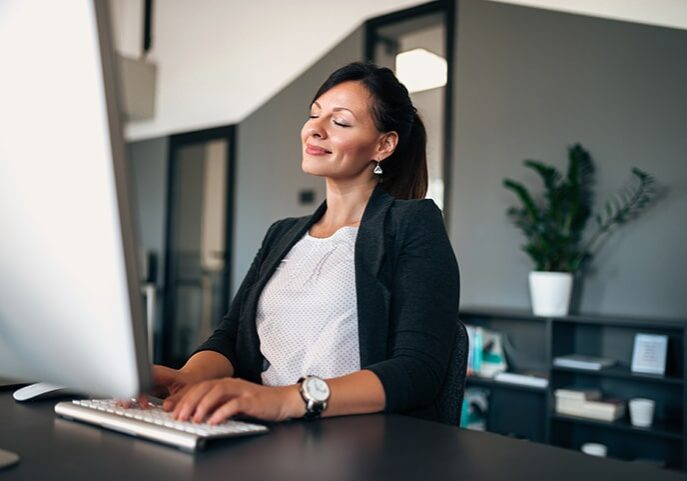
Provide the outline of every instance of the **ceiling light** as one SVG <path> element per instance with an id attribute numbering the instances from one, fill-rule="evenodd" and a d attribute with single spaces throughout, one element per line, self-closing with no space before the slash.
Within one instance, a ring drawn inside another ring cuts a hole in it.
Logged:
<path id="1" fill-rule="evenodd" d="M 396 57 L 396 74 L 398 78 L 407 88 L 412 93 L 442 87 L 446 85 L 447 81 L 447 64 L 446 59 L 423 48 L 419 48 L 399 53 Z"/>

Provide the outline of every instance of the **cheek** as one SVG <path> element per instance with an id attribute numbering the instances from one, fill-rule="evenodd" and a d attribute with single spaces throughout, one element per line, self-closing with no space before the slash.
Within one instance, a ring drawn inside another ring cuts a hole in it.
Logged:
<path id="1" fill-rule="evenodd" d="M 336 148 L 340 155 L 349 158 L 358 159 L 368 161 L 374 149 L 374 144 L 367 139 L 362 139 L 359 137 L 343 137 L 335 139 L 333 137 L 331 140 L 332 145 Z"/>

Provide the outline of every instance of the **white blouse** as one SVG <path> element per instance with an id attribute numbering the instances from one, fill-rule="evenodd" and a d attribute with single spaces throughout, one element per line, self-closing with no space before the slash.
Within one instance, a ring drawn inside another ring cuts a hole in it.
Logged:
<path id="1" fill-rule="evenodd" d="M 342 227 L 329 238 L 314 238 L 307 233 L 290 250 L 266 285 L 259 300 L 256 319 L 261 351 L 266 361 L 262 377 L 262 384 L 276 386 L 294 384 L 303 375 L 316 375 L 326 379 L 348 374 L 360 369 L 357 305 L 355 277 L 354 250 L 358 227 Z"/>

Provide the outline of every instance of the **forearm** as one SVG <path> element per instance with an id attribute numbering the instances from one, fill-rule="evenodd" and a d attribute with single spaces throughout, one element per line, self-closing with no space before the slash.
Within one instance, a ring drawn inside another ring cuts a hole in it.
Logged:
<path id="1" fill-rule="evenodd" d="M 229 360 L 223 355 L 217 352 L 207 350 L 198 352 L 191 357 L 180 370 L 187 373 L 197 381 L 201 381 L 206 380 L 225 377 L 233 377 L 234 373 L 234 368 Z"/>
<path id="2" fill-rule="evenodd" d="M 375 374 L 367 370 L 360 370 L 345 376 L 326 380 L 330 388 L 331 393 L 327 408 L 322 414 L 323 417 L 328 417 L 346 415 L 375 413 L 383 411 L 385 407 L 385 394 L 383 385 Z M 284 387 L 289 406 L 288 410 L 290 418 L 299 418 L 305 414 L 305 404 L 300 394 L 298 385 Z"/>

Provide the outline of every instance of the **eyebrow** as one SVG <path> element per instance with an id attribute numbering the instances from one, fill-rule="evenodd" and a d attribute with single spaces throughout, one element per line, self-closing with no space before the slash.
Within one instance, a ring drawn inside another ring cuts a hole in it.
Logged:
<path id="1" fill-rule="evenodd" d="M 357 118 L 353 111 L 347 108 L 343 107 L 336 107 L 332 110 L 335 112 L 344 110 L 350 112 L 351 114 L 352 115 Z M 322 108 L 320 104 L 316 101 L 314 101 L 312 105 L 316 105 L 317 107 L 321 109 Z"/>

